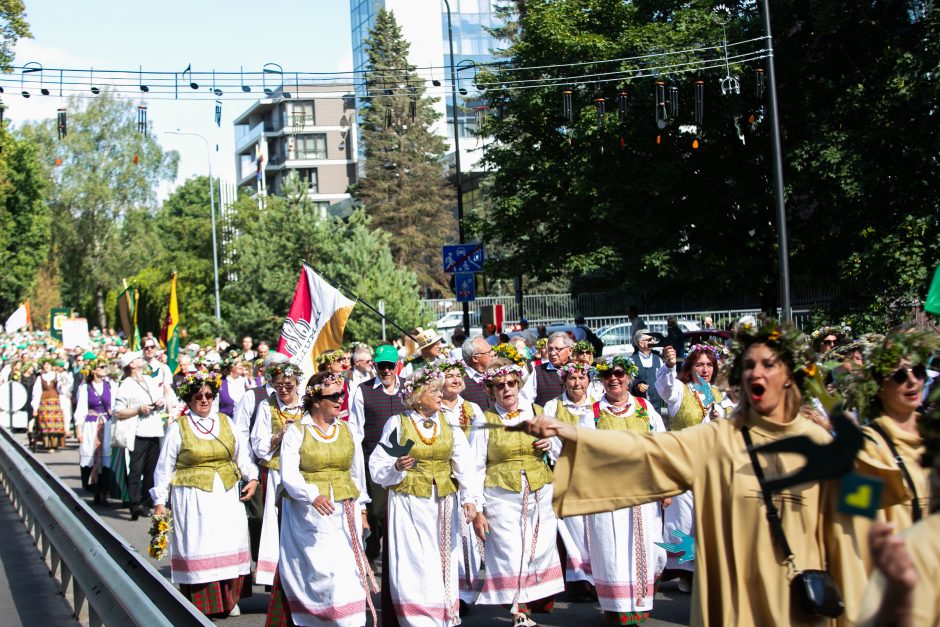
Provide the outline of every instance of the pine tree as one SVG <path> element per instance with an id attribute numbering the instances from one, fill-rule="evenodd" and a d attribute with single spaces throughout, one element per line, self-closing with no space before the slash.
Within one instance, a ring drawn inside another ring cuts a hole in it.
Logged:
<path id="1" fill-rule="evenodd" d="M 365 151 L 365 174 L 355 190 L 355 196 L 364 205 L 373 225 L 390 233 L 392 256 L 397 265 L 412 268 L 426 294 L 447 291 L 447 280 L 440 267 L 440 248 L 442 244 L 456 241 L 457 231 L 454 213 L 455 195 L 439 161 L 447 149 L 444 139 L 430 131 L 431 127 L 441 116 L 433 107 L 435 100 L 426 95 L 424 82 L 406 60 L 410 45 L 403 37 L 393 14 L 382 9 L 378 14 L 368 42 L 369 67 L 366 78 L 367 96 L 360 133 Z"/>

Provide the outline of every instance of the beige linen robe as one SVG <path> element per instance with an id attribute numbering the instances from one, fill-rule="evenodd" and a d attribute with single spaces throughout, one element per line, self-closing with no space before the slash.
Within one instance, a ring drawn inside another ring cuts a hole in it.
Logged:
<path id="1" fill-rule="evenodd" d="M 828 623 L 791 612 L 788 569 L 780 549 L 774 545 L 758 482 L 741 434 L 741 413 L 730 419 L 701 424 L 675 432 L 644 434 L 578 429 L 578 442 L 567 444 L 556 468 L 554 505 L 558 516 L 579 515 L 630 507 L 693 490 L 695 504 L 696 558 L 691 624 L 724 627 L 734 625 L 811 625 Z M 777 494 L 773 499 L 781 514 L 783 527 L 800 569 L 824 569 L 825 503 L 835 501 L 829 482 L 800 485 Z M 801 434 L 821 443 L 832 439 L 825 430 L 799 415 L 788 424 L 775 423 L 755 415 L 747 419 L 755 445 Z M 760 454 L 766 478 L 790 473 L 805 464 L 803 457 L 791 454 Z"/>

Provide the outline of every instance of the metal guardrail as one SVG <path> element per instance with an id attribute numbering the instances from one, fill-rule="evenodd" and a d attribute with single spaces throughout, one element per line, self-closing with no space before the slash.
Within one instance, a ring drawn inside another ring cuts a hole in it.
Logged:
<path id="1" fill-rule="evenodd" d="M 43 557 L 47 559 L 53 576 L 57 573 L 66 600 L 71 590 L 74 617 L 92 627 L 103 625 L 115 626 L 168 627 L 209 626 L 213 624 L 193 606 L 129 544 L 109 527 L 49 469 L 35 458 L 5 429 L 0 429 L 0 480 Z"/>

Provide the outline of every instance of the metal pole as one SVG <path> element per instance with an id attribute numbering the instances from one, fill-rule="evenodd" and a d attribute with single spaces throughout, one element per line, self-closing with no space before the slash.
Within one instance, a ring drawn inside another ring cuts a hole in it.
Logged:
<path id="1" fill-rule="evenodd" d="M 213 260 L 214 284 L 215 312 L 215 316 L 217 323 L 217 327 L 221 328 L 220 299 L 217 244 L 215 199 L 214 180 L 212 171 L 211 152 L 208 140 L 200 133 L 178 131 L 167 131 L 168 134 L 194 136 L 200 138 L 205 145 L 207 152 L 208 172 L 209 178 L 210 196 Z"/>
<path id="2" fill-rule="evenodd" d="M 778 105 L 777 99 L 775 69 L 769 0 L 762 0 L 763 14 L 768 53 L 768 70 L 772 149 L 772 165 L 773 169 L 779 255 L 779 271 L 780 293 L 782 309 L 781 316 L 785 322 L 792 321 L 792 312 L 790 296 L 789 258 L 784 191 L 783 164 Z"/>
<path id="3" fill-rule="evenodd" d="M 454 144 L 456 175 L 455 179 L 457 198 L 458 243 L 463 244 L 465 240 L 464 236 L 463 217 L 464 212 L 462 194 L 462 176 L 460 156 L 456 74 L 454 56 L 451 9 L 448 0 L 443 0 L 446 8 L 447 17 L 451 83 L 451 101 L 453 120 Z M 470 325 L 469 302 L 462 303 L 464 333 L 469 336 Z"/>

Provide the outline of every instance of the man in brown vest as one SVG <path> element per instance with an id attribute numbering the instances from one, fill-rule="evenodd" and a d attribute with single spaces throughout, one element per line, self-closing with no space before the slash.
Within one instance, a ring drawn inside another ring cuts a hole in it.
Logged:
<path id="1" fill-rule="evenodd" d="M 399 395 L 401 380 L 395 373 L 398 362 L 398 354 L 394 346 L 383 345 L 376 348 L 374 359 L 377 376 L 360 384 L 355 390 L 352 403 L 350 404 L 349 425 L 356 437 L 361 439 L 365 463 L 367 469 L 371 454 L 379 441 L 386 421 L 393 415 L 403 413 L 404 408 Z M 367 471 L 366 476 L 367 490 L 372 502 L 367 505 L 367 514 L 370 531 L 365 547 L 366 557 L 372 562 L 379 556 L 384 530 L 387 499 L 387 490 L 372 480 L 371 475 Z"/>
<path id="2" fill-rule="evenodd" d="M 548 401 L 558 397 L 565 390 L 557 370 L 571 359 L 575 342 L 566 332 L 557 332 L 548 337 L 547 351 L 549 362 L 537 366 L 526 381 L 519 395 L 521 401 L 544 406 Z"/>

